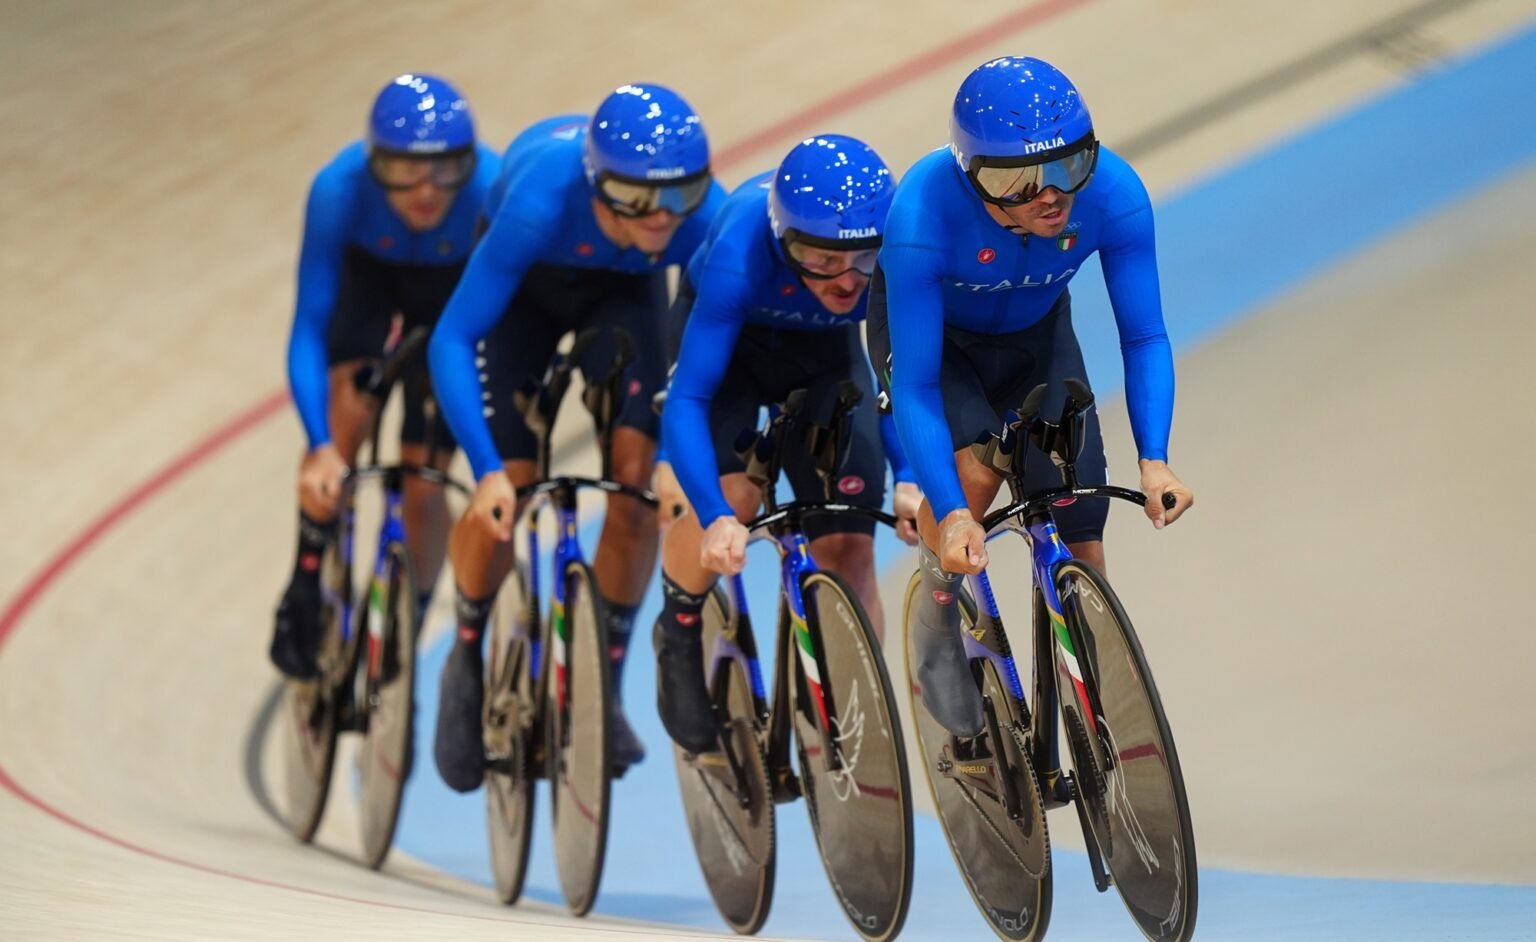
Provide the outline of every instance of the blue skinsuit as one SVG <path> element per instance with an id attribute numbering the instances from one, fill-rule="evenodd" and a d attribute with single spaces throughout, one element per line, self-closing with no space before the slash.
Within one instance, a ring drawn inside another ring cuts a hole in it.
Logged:
<path id="1" fill-rule="evenodd" d="M 343 287 L 348 252 L 360 252 L 377 261 L 373 269 L 392 268 L 403 279 L 440 269 L 458 269 L 470 254 L 483 202 L 500 169 L 500 157 L 481 144 L 475 174 L 458 193 L 451 208 L 435 229 L 413 233 L 386 202 L 386 191 L 371 177 L 366 148 L 361 140 L 346 147 L 316 175 L 309 192 L 299 265 L 295 315 L 288 350 L 288 371 L 291 394 L 303 422 L 311 450 L 331 441 L 327 410 L 329 398 L 327 338 Z"/>
<path id="2" fill-rule="evenodd" d="M 848 315 L 831 315 L 785 261 L 770 226 L 767 204 L 772 171 L 748 180 L 733 192 L 710 228 L 704 244 L 688 264 L 687 277 L 696 294 L 675 366 L 663 418 L 663 443 L 680 483 L 704 526 L 722 516 L 733 515 L 721 489 L 710 419 L 711 405 L 735 353 L 744 325 L 787 331 L 810 332 L 856 331 L 867 313 L 867 291 Z M 892 422 L 887 416 L 880 423 L 885 453 L 897 481 L 913 481 Z M 873 409 L 874 403 L 866 400 L 860 408 Z"/>
<path id="3" fill-rule="evenodd" d="M 432 375 L 443 415 L 467 454 L 477 480 L 502 467 L 502 456 L 484 412 L 483 389 L 476 361 L 476 346 L 500 322 L 531 269 L 538 265 L 561 269 L 646 274 L 684 263 L 702 242 L 711 219 L 726 196 L 717 183 L 703 205 L 683 222 L 664 252 L 653 258 L 633 248 L 619 249 L 599 229 L 592 210 L 593 191 L 584 173 L 583 154 L 588 118 L 580 115 L 562 115 L 536 123 L 515 137 L 503 155 L 501 176 L 495 183 L 485 205 L 489 226 L 470 258 L 464 274 L 435 331 L 428 351 Z M 518 342 L 515 330 L 497 333 L 511 343 Z M 642 345 L 650 338 L 636 337 Z"/>
<path id="4" fill-rule="evenodd" d="M 1098 251 L 1121 340 L 1130 422 L 1141 458 L 1166 460 L 1174 397 L 1173 359 L 1162 316 L 1150 200 L 1138 176 L 1119 156 L 1102 148 L 1094 178 L 1077 195 L 1066 230 L 1057 238 L 1019 237 L 996 224 L 946 148 L 924 156 L 898 186 L 880 259 L 885 280 L 892 353 L 890 385 L 899 434 L 937 519 L 966 506 L 953 456 L 954 446 L 945 416 L 940 384 L 940 367 L 946 326 L 981 334 L 1005 334 L 1029 328 L 1049 314 L 1089 255 Z"/>

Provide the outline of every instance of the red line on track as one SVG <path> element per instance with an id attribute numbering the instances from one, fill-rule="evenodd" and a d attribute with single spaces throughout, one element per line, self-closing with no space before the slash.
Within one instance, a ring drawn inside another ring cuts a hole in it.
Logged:
<path id="1" fill-rule="evenodd" d="M 270 393 L 200 441 L 113 503 L 109 508 L 56 553 L 24 585 L 0 614 L 0 652 L 35 604 L 92 547 L 134 511 L 227 446 L 281 412 L 289 401 L 287 390 Z M 782 120 L 716 153 L 714 167 L 725 169 L 784 136 L 881 97 L 961 57 L 976 54 L 997 37 L 1032 27 L 1086 4 L 1093 0 L 1044 0 L 993 21 L 947 43 L 897 65 Z M 0 763 L 0 788 L 63 824 L 125 850 L 171 864 L 252 884 L 287 890 L 316 897 L 395 910 L 499 922 L 515 920 L 437 910 L 337 894 L 227 870 L 175 856 L 114 836 L 65 812 L 25 789 Z"/>

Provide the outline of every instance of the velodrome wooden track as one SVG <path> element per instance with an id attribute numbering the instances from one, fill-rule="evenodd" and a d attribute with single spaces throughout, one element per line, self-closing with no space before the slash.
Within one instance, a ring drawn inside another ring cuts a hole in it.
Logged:
<path id="1" fill-rule="evenodd" d="M 0 0 L 0 522 L 0 938 L 564 938 L 672 933 L 665 927 L 495 905 L 489 891 L 396 854 L 383 876 L 353 865 L 351 807 L 340 789 L 319 850 L 297 847 L 253 802 L 243 779 L 242 740 L 274 680 L 264 655 L 269 614 L 291 553 L 293 469 L 302 438 L 281 390 L 302 201 L 310 174 L 361 129 L 369 98 L 389 75 L 412 68 L 446 73 L 464 87 L 493 145 L 544 114 L 587 110 L 613 85 L 650 78 L 680 88 L 704 115 L 726 183 L 770 165 L 804 133 L 834 129 L 869 139 L 899 168 L 943 141 L 952 90 L 970 67 L 994 54 L 1025 52 L 1052 59 L 1080 80 L 1104 139 L 1129 151 L 1158 201 L 1457 52 L 1489 43 L 1536 18 L 1531 0 L 1264 0 L 1040 0 L 1018 3 L 473 3 Z M 1180 739 L 1205 865 L 1283 873 L 1536 884 L 1536 751 L 1529 674 L 1536 660 L 1531 594 L 1536 507 L 1526 482 L 1536 455 L 1536 383 L 1532 379 L 1536 173 L 1527 168 L 1268 300 L 1246 319 L 1180 354 L 1176 467 L 1200 496 L 1188 520 L 1160 535 L 1127 516 L 1112 529 L 1111 565 L 1131 609 L 1177 613 L 1149 645 Z M 1106 433 L 1122 479 L 1130 475 L 1123 409 L 1108 403 Z M 1317 205 L 1320 226 L 1348 225 L 1349 205 Z M 1298 199 L 1327 167 L 1298 168 Z M 894 612 L 905 573 L 895 565 L 886 600 Z"/>

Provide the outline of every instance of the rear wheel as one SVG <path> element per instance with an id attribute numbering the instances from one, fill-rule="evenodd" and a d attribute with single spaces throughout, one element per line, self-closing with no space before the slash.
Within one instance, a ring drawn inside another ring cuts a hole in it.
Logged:
<path id="1" fill-rule="evenodd" d="M 366 672 L 365 734 L 357 758 L 360 781 L 360 816 L 365 862 L 374 870 L 381 866 L 390 849 L 398 820 L 404 784 L 411 771 L 413 753 L 415 645 L 419 632 L 417 621 L 417 586 L 406 546 L 393 542 L 386 548 L 387 562 L 381 580 L 373 583 L 366 609 L 370 630 L 362 640 L 367 646 Z"/>
<path id="2" fill-rule="evenodd" d="M 813 671 L 799 671 L 794 715 L 803 787 L 823 864 L 835 893 L 858 934 L 875 942 L 895 938 L 903 925 L 910 900 L 913 863 L 911 796 L 900 724 L 884 662 L 865 613 L 853 592 L 834 574 L 815 571 L 801 580 L 808 623 L 794 624 L 796 657 L 802 659 L 819 644 L 825 672 L 823 693 L 830 693 L 831 737 L 842 760 L 838 768 L 824 748 L 817 720 L 820 699 Z"/>
<path id="3" fill-rule="evenodd" d="M 322 818 L 330 785 L 338 731 L 340 701 L 350 687 L 357 648 L 343 641 L 346 602 L 350 594 L 350 573 L 339 542 L 333 541 L 325 548 L 321 566 L 322 607 L 317 655 L 320 676 L 313 680 L 286 680 L 281 709 L 286 721 L 284 775 L 287 804 L 286 821 L 291 832 L 302 842 L 311 842 Z"/>
<path id="4" fill-rule="evenodd" d="M 679 746 L 673 746 L 681 797 L 701 870 L 720 914 L 735 932 L 752 935 L 762 926 L 770 911 L 775 875 L 775 812 L 762 745 L 764 738 L 747 667 L 741 658 L 720 651 L 723 640 L 735 650 L 737 619 L 725 591 L 717 586 L 707 599 L 702 614 L 702 639 L 706 657 L 720 656 L 710 671 L 710 690 L 722 723 L 721 752 L 690 758 Z"/>
<path id="5" fill-rule="evenodd" d="M 534 753 L 540 733 L 539 694 L 534 677 L 538 668 L 534 652 L 534 613 L 529 600 L 528 570 L 521 564 L 499 593 L 491 621 L 491 650 L 487 660 L 485 733 L 488 768 L 486 777 L 487 819 L 493 875 L 498 896 L 506 904 L 516 903 L 523 890 L 529 857 L 538 773 Z"/>
<path id="6" fill-rule="evenodd" d="M 914 670 L 913 631 L 907 628 L 906 664 L 910 702 L 923 765 L 933 802 L 959 870 L 979 910 L 1000 937 L 1018 942 L 1042 939 L 1049 924 L 1052 902 L 1049 839 L 1035 772 L 1026 752 L 1024 713 L 989 660 L 982 663 L 983 695 L 989 699 L 1000 736 L 1003 762 L 997 762 L 996 743 L 984 736 L 987 759 L 954 755 L 954 738 L 924 710 Z M 1012 818 L 999 797 L 1004 787 L 1000 776 L 1010 771 L 1023 808 L 1020 818 Z M 914 597 L 921 587 L 921 575 L 915 573 L 908 585 L 903 609 L 904 623 L 910 625 Z M 962 629 L 971 630 L 976 608 L 962 592 Z M 975 766 L 975 776 L 967 775 L 966 765 Z"/>
<path id="7" fill-rule="evenodd" d="M 1079 790 L 1087 801 L 1086 817 L 1105 866 L 1132 916 L 1145 935 L 1156 942 L 1186 942 L 1194 931 L 1197 897 L 1197 873 L 1193 833 L 1181 771 L 1173 739 L 1143 651 L 1123 607 L 1104 578 L 1085 563 L 1073 559 L 1056 567 L 1054 578 L 1074 651 L 1056 645 L 1057 678 Z"/>
<path id="8" fill-rule="evenodd" d="M 555 648 L 554 670 L 545 683 L 547 724 L 546 753 L 551 783 L 551 800 L 557 868 L 567 905 L 575 915 L 585 915 L 595 902 L 605 857 L 611 777 L 609 650 L 604 605 L 590 566 L 574 561 L 565 568 L 565 605 L 555 607 L 549 641 Z"/>

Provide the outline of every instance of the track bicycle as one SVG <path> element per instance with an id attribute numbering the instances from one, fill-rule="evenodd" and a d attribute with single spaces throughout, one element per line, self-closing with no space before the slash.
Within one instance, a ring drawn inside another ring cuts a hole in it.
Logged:
<path id="1" fill-rule="evenodd" d="M 775 805 L 804 797 L 825 872 L 843 911 L 861 937 L 878 942 L 895 938 L 904 922 L 911 894 L 913 851 L 911 796 L 900 720 L 881 652 L 859 598 L 838 575 L 820 570 L 809 553 L 803 520 L 814 515 L 860 514 L 894 527 L 894 516 L 834 499 L 836 481 L 848 447 L 848 416 L 863 394 L 852 382 L 842 384 L 830 425 L 801 424 L 827 499 L 778 505 L 774 495 L 787 435 L 805 404 L 806 390 L 792 392 L 763 430 L 740 444 L 748 475 L 764 493 L 765 512 L 747 525 L 752 534 L 773 539 L 781 555 L 780 592 L 772 696 L 770 701 L 740 574 L 710 591 L 701 618 L 708 684 L 720 728 L 719 750 L 695 756 L 673 745 L 687 821 L 703 874 L 722 917 L 738 933 L 756 933 L 769 915 L 775 875 Z M 798 776 L 789 759 L 792 736 L 798 761 Z"/>
<path id="2" fill-rule="evenodd" d="M 362 733 L 357 763 L 363 859 L 370 868 L 379 869 L 392 846 L 405 782 L 410 773 L 414 754 L 414 697 L 419 587 L 405 539 L 402 498 L 405 479 L 415 476 L 467 496 L 468 488 L 431 466 L 435 450 L 435 400 L 425 395 L 428 433 L 426 466 L 382 462 L 379 455 L 383 404 L 421 351 L 430 332 L 418 327 L 404 336 L 381 360 L 366 363 L 354 376 L 355 387 L 378 404 L 372 427 L 368 460 L 347 472 L 335 536 L 323 553 L 321 563 L 322 607 L 317 679 L 285 681 L 282 712 L 288 718 L 284 749 L 288 827 L 303 842 L 311 841 L 322 819 L 330 786 L 338 736 L 342 732 Z M 384 508 L 372 565 L 360 596 L 354 593 L 358 484 L 374 479 L 380 483 Z"/>
<path id="3" fill-rule="evenodd" d="M 574 368 L 602 333 L 592 328 L 576 336 L 568 352 L 556 352 L 542 380 L 516 393 L 516 405 L 538 442 L 539 481 L 518 489 L 518 534 L 525 541 L 518 565 L 499 591 L 491 619 L 484 716 L 487 812 L 493 873 L 498 896 L 509 905 L 521 896 L 527 872 L 537 780 L 549 779 L 557 871 L 568 907 L 576 916 L 588 913 L 596 901 L 606 850 L 612 780 L 625 772 L 612 763 L 610 739 L 610 664 L 605 603 L 578 539 L 577 496 L 583 489 L 624 496 L 656 509 L 654 494 L 613 480 L 610 457 L 613 433 L 625 399 L 625 372 L 635 355 L 631 336 L 623 330 L 610 331 L 614 353 L 604 376 L 589 377 L 582 398 L 595 423 L 603 462 L 599 478 L 551 474 L 551 434 Z M 545 581 L 540 574 L 539 512 L 547 510 L 555 514 L 557 534 L 548 580 L 549 606 L 544 608 Z"/>
<path id="4" fill-rule="evenodd" d="M 1056 423 L 1040 417 L 1046 386 L 1035 387 L 998 436 L 975 446 L 976 456 L 1008 483 L 1011 500 L 981 522 L 989 538 L 1011 531 L 1028 539 L 1033 557 L 1033 695 L 1026 696 L 987 573 L 969 577 L 960 597 L 963 639 L 984 704 L 984 728 L 976 737 L 957 737 L 940 726 L 921 705 L 909 617 L 921 575 L 914 573 L 905 597 L 908 677 L 923 766 L 955 861 L 979 909 L 999 936 L 1013 941 L 1043 938 L 1051 913 L 1052 877 L 1046 809 L 1074 804 L 1098 891 L 1115 886 L 1138 927 L 1153 942 L 1186 942 L 1195 930 L 1197 873 L 1192 826 L 1176 749 L 1145 655 L 1123 607 L 1103 575 L 1070 555 L 1058 534 L 1051 510 L 1084 499 L 1118 499 L 1144 506 L 1146 495 L 1123 487 L 1079 484 L 1075 469 L 1093 396 L 1084 383 L 1068 378 L 1065 405 Z M 1032 493 L 1022 490 L 1025 462 L 1032 448 L 1050 458 L 1062 473 L 1062 486 Z M 1072 772 L 1062 771 L 1059 755 L 1058 711 L 1072 761 Z"/>

